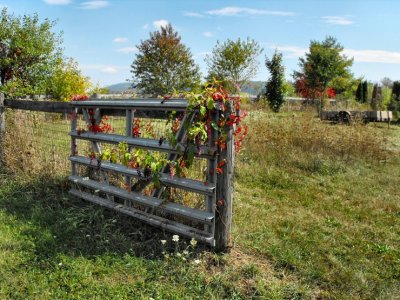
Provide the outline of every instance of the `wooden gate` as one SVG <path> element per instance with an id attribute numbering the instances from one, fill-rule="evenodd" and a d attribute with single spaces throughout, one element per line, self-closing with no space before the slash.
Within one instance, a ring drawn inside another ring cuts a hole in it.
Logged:
<path id="1" fill-rule="evenodd" d="M 233 169 L 234 147 L 232 129 L 227 129 L 226 150 L 218 150 L 216 143 L 220 134 L 218 130 L 212 129 L 207 146 L 203 146 L 194 151 L 194 156 L 206 162 L 206 181 L 168 175 L 168 168 L 164 168 L 158 175 L 161 186 L 153 191 L 151 195 L 145 195 L 141 192 L 148 182 L 144 176 L 146 170 L 108 161 L 95 159 L 79 153 L 77 148 L 79 140 L 85 140 L 90 143 L 93 152 L 101 155 L 104 145 L 125 143 L 130 149 L 143 149 L 167 154 L 168 160 L 175 161 L 182 156 L 186 146 L 186 132 L 187 124 L 192 123 L 197 111 L 187 110 L 188 102 L 183 99 L 170 100 L 148 99 L 142 100 L 98 100 L 76 101 L 71 102 L 73 109 L 73 115 L 71 123 L 71 175 L 69 179 L 74 183 L 70 193 L 78 197 L 130 216 L 152 225 L 189 238 L 194 238 L 213 247 L 217 251 L 225 251 L 230 243 L 232 208 L 233 182 Z M 172 110 L 182 115 L 181 125 L 175 136 L 176 142 L 175 147 L 162 137 L 158 139 L 140 137 L 132 135 L 134 119 L 138 117 L 143 118 L 167 119 Z M 101 125 L 102 116 L 123 116 L 125 120 L 125 135 L 121 134 L 98 132 L 91 130 L 80 130 L 77 126 L 77 114 L 82 113 L 88 128 Z M 165 200 L 162 196 L 162 189 L 171 187 L 197 194 L 202 196 L 204 200 L 203 208 L 190 207 L 182 203 L 175 203 L 173 199 Z M 124 178 L 126 188 L 113 184 L 110 180 L 110 174 L 121 174 Z M 217 121 L 221 111 L 216 107 L 212 112 L 212 118 Z M 224 173 L 216 172 L 218 164 L 224 160 Z M 82 173 L 82 169 L 97 174 L 91 178 Z M 136 184 L 132 185 L 132 180 L 136 180 Z"/>

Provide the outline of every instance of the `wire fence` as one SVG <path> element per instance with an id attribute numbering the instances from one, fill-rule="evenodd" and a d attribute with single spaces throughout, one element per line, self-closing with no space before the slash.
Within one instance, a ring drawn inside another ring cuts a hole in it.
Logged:
<path id="1" fill-rule="evenodd" d="M 4 162 L 7 168 L 13 172 L 26 176 L 42 175 L 62 177 L 67 177 L 71 170 L 69 158 L 71 153 L 71 139 L 69 135 L 71 124 L 71 116 L 66 113 L 54 113 L 5 108 L 5 131 L 3 137 L 3 145 Z M 168 120 L 161 119 L 135 118 L 134 122 L 138 125 L 141 137 L 158 139 L 167 137 Z M 170 192 L 173 196 L 175 202 L 195 208 L 204 209 L 204 203 L 203 196 L 190 192 L 172 188 Z M 207 165 L 207 160 L 200 158 L 195 158 L 193 164 L 186 175 L 188 178 L 202 181 L 206 181 Z M 108 116 L 107 123 L 111 125 L 113 134 L 126 135 L 126 117 Z M 80 155 L 89 157 L 92 151 L 90 141 L 79 140 L 76 148 Z M 82 115 L 78 115 L 77 129 L 88 130 L 88 126 L 83 119 Z M 123 182 L 123 178 L 117 178 L 118 174 L 110 174 L 115 184 Z M 104 150 L 110 147 L 110 144 L 100 144 L 100 148 Z M 87 168 L 82 168 L 79 173 L 87 172 Z"/>

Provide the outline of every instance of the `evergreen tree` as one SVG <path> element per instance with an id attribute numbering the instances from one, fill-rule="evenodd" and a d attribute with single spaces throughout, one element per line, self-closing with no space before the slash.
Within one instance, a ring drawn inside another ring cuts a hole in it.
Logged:
<path id="1" fill-rule="evenodd" d="M 371 101 L 370 103 L 373 110 L 377 110 L 382 108 L 382 87 L 377 84 L 374 84 L 373 89 Z"/>
<path id="2" fill-rule="evenodd" d="M 395 81 L 393 82 L 392 91 L 392 99 L 397 100 L 395 101 L 400 101 L 400 81 Z"/>
<path id="3" fill-rule="evenodd" d="M 363 98 L 362 103 L 367 103 L 368 101 L 368 83 L 369 82 L 365 81 L 363 83 L 363 90 L 362 88 L 363 92 L 362 91 Z"/>
<path id="4" fill-rule="evenodd" d="M 392 91 L 391 100 L 388 106 L 388 109 L 392 111 L 399 117 L 400 107 L 400 81 L 395 81 L 393 82 Z"/>
<path id="5" fill-rule="evenodd" d="M 266 58 L 266 65 L 270 74 L 270 78 L 268 80 L 266 84 L 266 91 L 265 95 L 268 101 L 270 108 L 275 112 L 279 112 L 280 108 L 284 102 L 285 86 L 284 67 L 282 61 L 282 53 L 275 52 L 271 59 Z"/>
<path id="6" fill-rule="evenodd" d="M 357 87 L 356 94 L 356 100 L 359 102 L 363 102 L 363 83 L 364 82 L 360 81 Z"/>

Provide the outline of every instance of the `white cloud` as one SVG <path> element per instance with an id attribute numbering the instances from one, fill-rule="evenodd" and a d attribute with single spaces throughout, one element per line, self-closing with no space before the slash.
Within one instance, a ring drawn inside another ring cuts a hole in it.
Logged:
<path id="1" fill-rule="evenodd" d="M 103 8 L 108 6 L 109 4 L 109 2 L 104 0 L 92 0 L 94 1 L 90 1 L 82 2 L 80 6 L 81 9 L 87 9 L 91 10 Z"/>
<path id="2" fill-rule="evenodd" d="M 153 26 L 158 29 L 162 28 L 160 27 L 165 27 L 170 23 L 166 20 L 162 19 L 158 20 L 156 20 L 153 22 Z"/>
<path id="3" fill-rule="evenodd" d="M 114 74 L 114 73 L 118 73 L 119 72 L 117 68 L 110 66 L 106 66 L 108 67 L 105 67 L 99 70 L 101 71 L 99 72 Z"/>
<path id="4" fill-rule="evenodd" d="M 348 18 L 339 16 L 324 16 L 320 18 L 325 22 L 329 24 L 340 25 L 352 25 L 354 22 Z"/>
<path id="5" fill-rule="evenodd" d="M 191 12 L 184 12 L 184 15 L 189 17 L 204 18 L 204 15 L 200 14 L 201 13 Z"/>
<path id="6" fill-rule="evenodd" d="M 394 64 L 400 64 L 400 52 L 389 51 L 383 50 L 362 50 L 348 49 L 344 49 L 344 54 L 351 58 L 352 57 L 354 57 L 354 61 L 357 62 L 383 63 Z"/>
<path id="7" fill-rule="evenodd" d="M 124 37 L 117 37 L 113 39 L 113 42 L 118 43 L 124 43 L 128 41 L 128 38 Z"/>
<path id="8" fill-rule="evenodd" d="M 216 10 L 212 10 L 205 12 L 210 15 L 225 16 L 237 16 L 256 15 L 265 15 L 286 16 L 293 16 L 294 14 L 293 12 L 285 11 L 277 11 L 263 10 L 244 7 L 223 7 L 223 8 Z"/>
<path id="9" fill-rule="evenodd" d="M 128 67 L 124 66 L 109 65 L 99 64 L 93 64 L 89 65 L 81 65 L 81 67 L 83 70 L 90 71 L 95 71 L 103 73 L 111 74 L 115 74 L 118 73 L 123 70 L 128 69 Z"/>
<path id="10" fill-rule="evenodd" d="M 52 5 L 67 5 L 71 3 L 71 0 L 44 0 L 45 3 Z"/>
<path id="11" fill-rule="evenodd" d="M 350 58 L 354 58 L 354 62 L 371 63 L 379 63 L 396 64 L 400 64 L 400 52 L 381 50 L 364 50 L 348 49 L 344 49 L 343 54 Z M 270 49 L 276 49 L 281 52 L 283 52 L 286 58 L 297 58 L 303 56 L 310 49 L 291 45 L 285 46 L 271 46 Z"/>
<path id="12" fill-rule="evenodd" d="M 122 47 L 124 48 L 117 49 L 117 52 L 128 54 L 129 53 L 133 53 L 137 51 L 137 48 L 135 47 Z"/>
<path id="13" fill-rule="evenodd" d="M 211 32 L 210 32 L 206 31 L 208 32 L 203 32 L 203 36 L 208 37 L 213 37 L 213 33 Z"/>
<path id="14" fill-rule="evenodd" d="M 269 48 L 274 49 L 275 49 L 284 54 L 286 58 L 297 58 L 302 56 L 309 50 L 306 48 L 302 48 L 297 46 L 289 45 L 284 45 L 280 46 L 272 46 Z"/>
<path id="15" fill-rule="evenodd" d="M 145 30 L 147 30 L 149 28 L 149 24 L 144 24 L 142 28 Z"/>

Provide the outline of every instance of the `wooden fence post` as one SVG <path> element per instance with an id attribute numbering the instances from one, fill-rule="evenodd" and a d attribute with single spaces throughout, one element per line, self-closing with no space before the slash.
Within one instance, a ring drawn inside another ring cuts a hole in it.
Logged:
<path id="1" fill-rule="evenodd" d="M 234 149 L 234 143 L 233 128 L 227 129 L 226 149 L 221 152 L 218 159 L 218 164 L 223 161 L 225 161 L 224 170 L 222 174 L 218 175 L 217 182 L 216 198 L 215 227 L 215 252 L 226 252 L 231 245 L 231 235 L 232 213 L 233 196 L 234 188 L 233 182 L 234 174 L 234 160 L 235 156 Z"/>
<path id="2" fill-rule="evenodd" d="M 0 93 L 0 166 L 3 165 L 4 156 L 3 141 L 3 137 L 5 130 L 5 122 L 4 103 L 4 94 Z"/>

